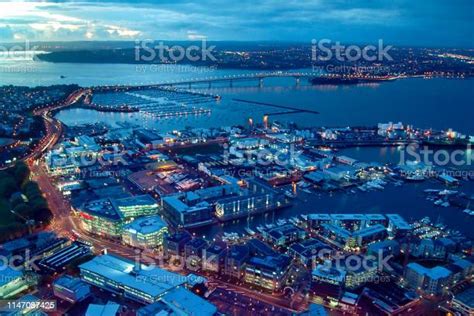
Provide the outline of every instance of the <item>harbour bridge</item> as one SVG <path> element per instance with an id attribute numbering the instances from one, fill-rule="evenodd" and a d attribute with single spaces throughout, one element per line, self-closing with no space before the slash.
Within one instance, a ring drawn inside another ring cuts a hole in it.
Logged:
<path id="1" fill-rule="evenodd" d="M 136 89 L 163 88 L 186 87 L 191 89 L 193 85 L 201 84 L 207 84 L 210 89 L 213 83 L 228 83 L 231 88 L 234 82 L 251 81 L 255 81 L 259 87 L 262 87 L 266 78 L 294 78 L 296 86 L 300 84 L 301 79 L 308 79 L 316 77 L 328 77 L 332 75 L 326 75 L 316 72 L 290 72 L 276 71 L 274 72 L 270 72 L 248 73 L 231 75 L 219 76 L 198 77 L 189 79 L 162 82 L 149 84 L 127 85 L 114 85 L 91 87 L 94 91 L 106 91 L 115 90 L 113 91 Z"/>
<path id="2" fill-rule="evenodd" d="M 321 73 L 313 72 L 289 72 L 277 71 L 275 72 L 271 72 L 249 73 L 232 75 L 197 78 L 189 79 L 190 80 L 171 81 L 157 84 L 154 86 L 188 86 L 188 88 L 191 88 L 193 84 L 208 84 L 209 87 L 211 87 L 213 83 L 217 83 L 228 82 L 230 87 L 232 87 L 234 82 L 243 81 L 256 81 L 260 87 L 263 86 L 265 78 L 295 78 L 295 84 L 299 86 L 301 78 L 308 79 L 313 78 L 317 76 L 321 76 Z"/>

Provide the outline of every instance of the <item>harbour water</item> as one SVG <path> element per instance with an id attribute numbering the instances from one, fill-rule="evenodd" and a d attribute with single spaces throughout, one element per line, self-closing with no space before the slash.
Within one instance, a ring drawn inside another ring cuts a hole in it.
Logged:
<path id="1" fill-rule="evenodd" d="M 305 113 L 281 116 L 270 116 L 270 120 L 291 121 L 303 126 L 323 126 L 374 125 L 380 122 L 399 121 L 419 127 L 442 129 L 452 128 L 462 133 L 474 135 L 473 117 L 474 79 L 407 79 L 384 83 L 344 86 L 310 86 L 304 83 L 299 86 L 291 79 L 266 79 L 263 87 L 258 87 L 256 82 L 235 84 L 232 88 L 225 84 L 215 85 L 210 89 L 205 85 L 193 88 L 223 96 L 222 100 L 211 105 L 211 114 L 170 118 L 147 118 L 138 113 L 108 113 L 82 109 L 65 109 L 56 116 L 67 125 L 102 122 L 118 128 L 117 122 L 126 122 L 163 131 L 187 127 L 207 127 L 244 124 L 250 116 L 257 122 L 261 121 L 264 114 L 279 111 L 268 107 L 253 105 L 233 101 L 234 98 L 291 106 L 318 111 L 319 115 Z M 399 213 L 408 219 L 417 219 L 428 216 L 435 220 L 439 218 L 450 228 L 459 230 L 474 239 L 474 233 L 471 226 L 474 222 L 474 216 L 470 216 L 455 208 L 441 208 L 426 200 L 423 189 L 442 188 L 440 183 L 426 182 L 422 183 L 407 183 L 400 187 L 389 185 L 382 191 L 347 193 L 334 193 L 308 194 L 300 191 L 293 207 L 275 212 L 275 218 L 288 218 L 299 214 L 343 212 L 372 213 Z M 113 84 L 134 84 L 162 82 L 212 76 L 222 76 L 242 72 L 238 70 L 195 69 L 191 67 L 171 66 L 161 69 L 138 69 L 136 65 L 92 64 L 54 64 L 26 61 L 34 70 L 26 77 L 24 73 L 2 72 L 8 63 L 0 62 L 0 85 L 8 84 L 29 86 L 71 83 L 87 86 Z M 396 148 L 353 148 L 343 152 L 362 161 L 396 162 L 399 157 Z M 247 219 L 226 224 L 226 231 L 242 232 L 247 225 Z M 272 221 L 272 213 L 251 219 L 250 227 Z M 224 229 L 220 224 L 212 227 L 200 229 L 198 233 L 209 236 Z M 464 182 L 459 190 L 469 195 L 474 194 L 474 182 Z"/>

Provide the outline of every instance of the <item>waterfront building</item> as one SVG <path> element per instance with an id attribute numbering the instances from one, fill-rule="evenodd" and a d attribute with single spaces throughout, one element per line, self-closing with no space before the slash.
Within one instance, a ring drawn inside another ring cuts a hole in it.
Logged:
<path id="1" fill-rule="evenodd" d="M 91 292 L 90 290 L 90 286 L 82 281 L 78 278 L 75 278 L 68 275 L 64 275 L 53 282 L 53 292 L 55 296 L 61 299 L 74 303 L 79 302 L 83 300 L 89 296 Z"/>
<path id="2" fill-rule="evenodd" d="M 241 279 L 244 275 L 244 265 L 246 261 L 249 256 L 249 247 L 246 245 L 232 245 L 229 249 L 225 258 L 225 271 L 224 269 L 225 274 L 229 276 L 237 279 Z"/>
<path id="3" fill-rule="evenodd" d="M 400 252 L 401 250 L 400 243 L 395 240 L 383 240 L 385 241 L 376 242 L 369 245 L 367 249 L 367 254 L 370 255 L 376 256 L 381 255 L 385 257 L 391 255 L 397 256 Z"/>
<path id="4" fill-rule="evenodd" d="M 358 230 L 367 227 L 368 218 L 366 214 L 331 214 L 332 223 L 335 225 L 339 226 L 352 231 Z"/>
<path id="5" fill-rule="evenodd" d="M 378 123 L 378 129 L 377 134 L 381 136 L 391 138 L 395 138 L 404 137 L 406 134 L 404 128 L 404 126 L 402 122 L 395 123 L 391 122 L 387 122 L 389 123 Z"/>
<path id="6" fill-rule="evenodd" d="M 136 219 L 130 223 L 124 226 L 122 236 L 122 240 L 124 243 L 134 247 L 143 248 L 154 248 L 159 247 L 163 245 L 164 237 L 168 232 L 168 229 L 165 222 L 157 215 L 142 217 Z"/>
<path id="7" fill-rule="evenodd" d="M 338 244 L 338 245 L 342 247 L 352 241 L 351 240 L 352 233 L 348 230 L 334 224 L 322 224 L 322 234 L 326 237 Z"/>
<path id="8" fill-rule="evenodd" d="M 340 156 L 335 156 L 335 160 L 340 163 L 343 164 L 347 165 L 352 166 L 357 163 L 357 160 L 347 156 L 342 155 Z"/>
<path id="9" fill-rule="evenodd" d="M 173 224 L 179 227 L 190 227 L 204 225 L 212 223 L 212 209 L 210 204 L 205 201 L 201 201 L 197 202 L 198 197 L 192 192 L 185 193 L 169 196 L 162 198 L 163 211 Z"/>
<path id="10" fill-rule="evenodd" d="M 412 231 L 412 227 L 398 214 L 387 214 L 386 217 L 387 217 L 389 221 L 388 228 L 388 232 L 393 236 L 397 237 L 401 237 L 405 236 L 411 232 Z"/>
<path id="11" fill-rule="evenodd" d="M 245 270 L 244 281 L 247 283 L 272 291 L 279 291 L 285 284 L 291 264 L 291 257 L 284 255 L 278 255 L 280 256 L 252 257 L 245 262 Z"/>
<path id="12" fill-rule="evenodd" d="M 319 230 L 322 226 L 322 224 L 329 224 L 333 222 L 331 215 L 327 214 L 309 214 L 308 213 L 307 218 L 308 227 L 314 229 Z"/>
<path id="13" fill-rule="evenodd" d="M 387 217 L 382 214 L 364 214 L 366 218 L 365 223 L 364 221 L 364 226 L 370 226 L 378 224 L 382 225 L 385 227 L 387 227 L 389 221 Z"/>
<path id="14" fill-rule="evenodd" d="M 284 195 L 278 192 L 269 186 L 256 179 L 246 180 L 247 188 L 245 189 L 240 189 L 234 194 L 235 196 L 224 197 L 218 200 L 217 199 L 215 210 L 216 217 L 221 221 L 225 221 L 248 216 L 252 214 L 256 214 L 271 211 L 288 205 Z"/>
<path id="15" fill-rule="evenodd" d="M 301 262 L 308 267 L 312 266 L 317 260 L 327 256 L 332 253 L 332 248 L 328 245 L 316 239 L 311 239 L 305 240 L 294 244 L 290 246 L 288 250 L 288 254 L 294 258 L 298 259 Z"/>
<path id="16" fill-rule="evenodd" d="M 389 224 L 389 218 L 384 215 L 380 214 L 308 214 L 307 217 L 308 227 L 317 230 L 321 229 L 322 224 L 333 224 L 344 228 L 351 231 L 359 230 L 361 229 L 379 224 L 387 228 Z M 392 214 L 393 217 L 397 216 L 399 221 L 404 221 L 398 214 Z"/>
<path id="17" fill-rule="evenodd" d="M 347 165 L 338 165 L 340 166 L 335 166 L 330 168 L 324 169 L 322 172 L 327 175 L 330 179 L 337 181 L 339 181 L 355 179 L 357 169 L 351 166 Z"/>
<path id="18" fill-rule="evenodd" d="M 329 175 L 326 174 L 319 170 L 317 170 L 305 174 L 304 177 L 304 178 L 310 182 L 318 185 L 322 185 L 325 181 L 329 179 Z"/>
<path id="19" fill-rule="evenodd" d="M 201 189 L 194 191 L 181 193 L 165 196 L 162 200 L 163 209 L 166 215 L 174 225 L 181 227 L 193 227 L 207 225 L 214 221 L 214 216 L 221 221 L 225 221 L 267 211 L 273 210 L 287 205 L 284 195 L 278 193 L 272 188 L 259 181 L 253 179 L 246 181 L 247 188 L 242 188 L 234 181 L 218 186 Z"/>
<path id="20" fill-rule="evenodd" d="M 422 258 L 432 258 L 443 259 L 447 258 L 448 254 L 456 250 L 456 243 L 448 238 L 441 238 L 435 239 L 425 238 L 410 244 L 410 254 L 415 257 Z"/>
<path id="21" fill-rule="evenodd" d="M 266 240 L 271 244 L 275 246 L 285 246 L 291 243 L 301 240 L 305 238 L 307 234 L 305 230 L 299 228 L 292 224 L 284 224 L 286 225 L 276 227 L 263 232 L 262 236 Z"/>
<path id="22" fill-rule="evenodd" d="M 100 255 L 85 263 L 79 265 L 81 279 L 90 284 L 110 292 L 122 295 L 126 298 L 142 303 L 150 304 L 156 302 L 166 293 L 178 287 L 185 286 L 188 281 L 187 277 L 158 268 L 142 265 L 117 256 L 109 255 Z"/>
<path id="23" fill-rule="evenodd" d="M 355 240 L 358 246 L 363 247 L 372 242 L 384 240 L 388 235 L 385 227 L 379 224 L 375 224 L 377 225 L 370 226 L 356 231 L 352 233 L 352 236 Z"/>
<path id="24" fill-rule="evenodd" d="M 351 248 L 358 247 L 364 247 L 372 242 L 384 240 L 387 236 L 386 228 L 379 224 L 371 226 L 352 232 L 339 226 L 332 224 L 323 224 L 323 229 L 322 234 L 330 239 L 335 241 L 339 245 Z"/>
<path id="25" fill-rule="evenodd" d="M 407 265 L 405 269 L 405 280 L 407 284 L 411 287 L 422 291 L 428 294 L 436 295 L 445 293 L 447 291 L 447 287 L 450 285 L 450 281 L 452 276 L 452 272 L 445 268 L 440 266 L 436 266 L 432 268 L 427 268 L 417 263 L 412 262 Z"/>
<path id="26" fill-rule="evenodd" d="M 190 241 L 192 237 L 188 232 L 183 230 L 184 231 L 179 231 L 169 235 L 165 236 L 163 245 L 164 247 L 164 255 L 167 257 L 173 257 L 180 258 L 184 257 L 185 251 L 185 245 Z"/>

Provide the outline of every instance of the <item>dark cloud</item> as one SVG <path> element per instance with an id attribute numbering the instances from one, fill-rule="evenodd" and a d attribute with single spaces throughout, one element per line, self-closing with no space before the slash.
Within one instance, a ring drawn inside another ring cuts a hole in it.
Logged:
<path id="1" fill-rule="evenodd" d="M 94 34 L 94 39 L 118 39 L 138 36 L 143 38 L 166 39 L 187 39 L 191 31 L 213 40 L 261 40 L 308 41 L 313 38 L 319 39 L 324 38 L 346 42 L 366 42 L 381 39 L 394 44 L 445 46 L 473 46 L 474 12 L 474 2 L 470 0 L 456 0 L 452 1 L 438 0 L 291 0 L 284 1 L 262 0 L 219 1 L 215 0 L 105 1 L 49 1 L 35 7 L 33 11 L 39 13 L 25 16 L 7 16 L 4 21 L 12 26 L 14 32 L 28 28 L 31 23 L 44 23 L 55 19 L 58 23 L 78 25 L 76 29 L 53 26 L 53 31 L 37 30 L 39 36 L 45 36 L 44 40 L 52 40 L 56 33 L 69 39 L 83 39 L 86 34 Z M 67 21 L 68 16 L 77 20 Z M 0 27 L 3 20 L 0 16 Z"/>

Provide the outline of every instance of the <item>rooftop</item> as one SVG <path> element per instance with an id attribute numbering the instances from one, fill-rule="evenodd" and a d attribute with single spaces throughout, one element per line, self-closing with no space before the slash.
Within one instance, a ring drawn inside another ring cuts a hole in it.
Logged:
<path id="1" fill-rule="evenodd" d="M 386 217 L 391 221 L 393 225 L 397 227 L 397 229 L 403 229 L 407 230 L 411 229 L 411 226 L 398 214 L 387 214 Z"/>
<path id="2" fill-rule="evenodd" d="M 124 230 L 133 233 L 148 234 L 159 231 L 167 226 L 165 222 L 157 215 L 152 215 L 154 216 L 149 216 L 138 218 L 133 221 L 129 224 L 124 227 Z"/>
<path id="3" fill-rule="evenodd" d="M 386 229 L 383 225 L 379 224 L 375 224 L 377 225 L 370 226 L 354 232 L 353 235 L 355 236 L 359 236 L 363 237 L 370 236 L 374 234 L 386 231 Z"/>
<path id="4" fill-rule="evenodd" d="M 60 286 L 69 289 L 73 291 L 84 284 L 79 278 L 75 278 L 71 276 L 67 275 L 65 275 L 61 277 L 54 281 L 54 286 Z"/>
<path id="5" fill-rule="evenodd" d="M 156 297 L 184 283 L 186 278 L 178 274 L 167 271 L 156 267 L 152 268 L 141 264 L 141 269 L 137 271 L 135 268 L 135 263 L 112 255 L 103 255 L 95 257 L 91 260 L 80 265 L 81 273 L 84 270 L 90 271 L 129 288 L 135 289 L 144 292 L 152 297 Z"/>
<path id="6" fill-rule="evenodd" d="M 120 306 L 120 305 L 114 302 L 109 302 L 106 302 L 108 303 L 104 305 L 94 304 L 90 304 L 87 309 L 85 316 L 114 316 L 118 313 Z"/>
<path id="7" fill-rule="evenodd" d="M 217 313 L 217 309 L 215 306 L 204 299 L 185 289 L 181 287 L 178 287 L 166 293 L 161 299 L 161 300 L 171 308 L 179 313 L 180 312 L 186 315 L 190 315 L 211 316 Z"/>
<path id="8" fill-rule="evenodd" d="M 118 211 L 113 205 L 111 200 L 107 198 L 108 199 L 101 199 L 88 202 L 83 205 L 82 211 L 95 216 L 104 217 L 116 221 L 121 219 L 121 215 Z"/>
<path id="9" fill-rule="evenodd" d="M 261 269 L 265 269 L 272 270 L 275 272 L 282 273 L 291 262 L 291 258 L 285 255 L 281 255 L 277 256 L 268 256 L 261 258 L 263 257 L 253 257 L 249 259 L 248 263 L 253 265 Z"/>
<path id="10" fill-rule="evenodd" d="M 445 268 L 440 266 L 436 266 L 432 268 L 427 268 L 417 263 L 412 263 L 407 264 L 407 267 L 415 271 L 419 274 L 425 275 L 432 279 L 437 279 L 446 278 L 450 276 L 451 275 L 451 271 Z"/>
<path id="11" fill-rule="evenodd" d="M 463 291 L 455 295 L 454 299 L 459 302 L 460 302 L 465 305 L 469 306 L 469 308 L 474 308 L 474 286 L 470 286 L 470 287 Z"/>

